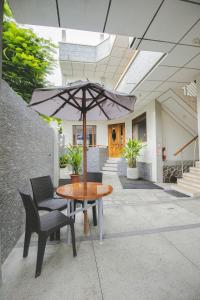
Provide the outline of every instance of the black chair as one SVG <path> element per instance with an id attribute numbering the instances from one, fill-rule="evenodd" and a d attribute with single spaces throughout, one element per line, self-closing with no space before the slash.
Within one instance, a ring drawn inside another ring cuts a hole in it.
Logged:
<path id="1" fill-rule="evenodd" d="M 87 181 L 90 182 L 97 182 L 102 183 L 102 177 L 103 177 L 101 172 L 88 172 L 87 175 Z M 93 219 L 93 225 L 96 226 L 97 226 L 97 221 L 96 206 L 94 206 L 92 207 Z M 76 210 L 76 205 L 77 203 L 81 203 L 82 207 L 84 204 L 84 202 L 79 200 L 75 200 L 74 203 L 74 210 Z M 91 199 L 91 201 L 88 201 L 88 204 L 92 204 L 96 201 Z M 81 181 L 83 181 L 83 177 L 81 177 Z"/>
<path id="2" fill-rule="evenodd" d="M 57 210 L 48 213 L 42 216 L 39 216 L 38 211 L 33 200 L 32 200 L 31 196 L 20 191 L 19 192 L 21 196 L 26 213 L 25 237 L 24 242 L 24 246 L 23 257 L 27 257 L 28 255 L 29 248 L 31 236 L 32 233 L 35 232 L 38 234 L 38 246 L 37 259 L 35 277 L 38 277 L 41 273 L 42 266 L 45 249 L 48 236 L 54 232 L 67 225 L 69 225 L 71 229 L 72 244 L 73 250 L 73 254 L 74 258 L 77 255 L 76 250 L 75 238 L 74 223 L 73 219 L 66 216 Z"/>
<path id="3" fill-rule="evenodd" d="M 35 203 L 38 210 L 43 210 L 52 211 L 57 210 L 61 211 L 67 208 L 67 202 L 66 200 L 59 197 L 55 197 L 54 194 L 54 189 L 52 181 L 50 176 L 42 176 L 44 177 L 40 177 L 32 178 L 30 179 L 32 187 L 33 193 L 33 199 Z"/>
<path id="4" fill-rule="evenodd" d="M 50 176 L 42 176 L 44 177 L 40 177 L 32 178 L 30 179 L 33 192 L 33 199 L 38 210 L 42 210 L 51 211 L 57 210 L 61 211 L 67 208 L 67 202 L 66 200 L 59 197 L 55 197 L 54 194 L 54 189 L 52 181 Z M 58 230 L 55 234 L 53 233 L 50 238 L 53 241 L 55 237 L 58 241 L 60 238 L 60 231 Z"/>

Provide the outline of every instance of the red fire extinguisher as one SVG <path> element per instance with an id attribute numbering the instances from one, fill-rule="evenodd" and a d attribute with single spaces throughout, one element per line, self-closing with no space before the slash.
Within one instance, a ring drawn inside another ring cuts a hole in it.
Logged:
<path id="1" fill-rule="evenodd" d="M 166 152 L 166 148 L 164 147 L 162 147 L 162 160 L 165 161 L 167 157 Z"/>

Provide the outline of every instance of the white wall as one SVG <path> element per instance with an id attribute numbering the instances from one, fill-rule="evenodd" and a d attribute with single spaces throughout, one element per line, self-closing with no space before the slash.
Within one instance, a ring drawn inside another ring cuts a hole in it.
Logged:
<path id="1" fill-rule="evenodd" d="M 99 145 L 107 146 L 108 144 L 108 134 L 107 125 L 108 127 L 107 121 L 95 121 L 91 122 L 87 122 L 87 125 L 96 125 L 96 133 L 97 139 L 96 144 Z M 82 125 L 82 122 L 76 121 L 63 121 L 62 123 L 63 129 L 63 133 L 65 136 L 65 144 L 72 144 L 73 142 L 73 136 L 72 125 Z"/>
<path id="2" fill-rule="evenodd" d="M 181 155 L 174 156 L 174 153 L 182 146 L 191 140 L 194 136 L 180 125 L 181 124 L 177 123 L 175 119 L 171 117 L 168 113 L 163 110 L 162 111 L 162 124 L 163 146 L 166 147 L 167 160 L 181 160 Z M 183 153 L 183 159 L 186 160 L 191 160 L 193 159 L 194 147 L 194 143 L 193 143 L 185 149 Z M 196 152 L 197 154 L 197 158 L 198 156 L 198 148 Z"/>
<path id="3" fill-rule="evenodd" d="M 162 147 L 166 147 L 167 160 L 181 160 L 180 156 L 175 157 L 174 154 L 177 149 L 192 139 L 193 136 L 178 123 L 166 112 L 162 109 L 162 105 L 155 100 L 153 100 L 142 109 L 129 115 L 125 118 L 121 118 L 109 121 L 88 122 L 88 125 L 97 125 L 97 144 L 108 146 L 108 124 L 125 123 L 125 130 L 126 140 L 132 137 L 132 120 L 146 111 L 147 119 L 147 140 L 139 158 L 138 161 L 152 164 L 152 181 L 162 181 Z M 65 136 L 65 143 L 67 144 L 72 143 L 72 125 L 81 125 L 83 122 L 67 121 L 63 121 L 63 132 Z M 184 159 L 189 160 L 193 160 L 193 144 L 184 151 Z"/>

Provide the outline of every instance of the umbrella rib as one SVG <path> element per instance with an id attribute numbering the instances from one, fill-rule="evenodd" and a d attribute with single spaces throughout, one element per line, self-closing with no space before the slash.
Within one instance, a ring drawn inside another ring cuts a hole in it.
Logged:
<path id="1" fill-rule="evenodd" d="M 125 109 L 131 112 L 132 110 L 128 108 L 120 103 L 119 103 L 113 99 L 108 96 L 106 96 L 109 100 L 115 103 Z"/>
<path id="2" fill-rule="evenodd" d="M 79 110 L 79 107 L 74 104 L 69 102 L 70 100 L 74 100 L 73 99 L 69 97 L 69 99 L 65 99 L 64 97 L 60 96 L 58 97 L 60 98 L 66 102 L 66 104 L 68 104 Z"/>
<path id="3" fill-rule="evenodd" d="M 76 92 L 77 94 L 80 89 L 76 90 L 73 94 L 73 96 L 72 94 L 68 100 L 67 101 L 64 97 L 60 96 L 59 96 L 61 99 L 65 101 L 52 115 L 51 113 L 51 117 L 58 113 L 66 104 L 68 104 L 76 108 L 77 110 L 77 108 L 74 104 L 70 103 L 69 102 L 74 95 L 75 97 Z"/>
<path id="4" fill-rule="evenodd" d="M 53 99 L 53 98 L 61 96 L 61 95 L 66 93 L 67 92 L 66 88 L 63 92 L 63 89 L 61 93 L 60 91 L 59 93 L 52 96 L 43 100 L 39 101 L 39 102 L 28 105 L 28 107 L 34 106 L 45 102 Z M 75 96 L 76 92 L 80 91 L 81 88 L 78 88 L 74 94 Z"/>
<path id="5" fill-rule="evenodd" d="M 97 101 L 102 95 L 103 97 L 103 92 L 105 91 L 101 91 L 98 96 L 94 97 L 94 96 L 90 94 L 93 100 L 87 107 L 87 110 L 90 110 L 92 105 L 92 108 L 96 106 L 97 105 L 93 106 L 93 102 L 94 104 L 96 99 Z M 89 92 L 89 91 L 87 88 L 88 92 Z"/>
<path id="6" fill-rule="evenodd" d="M 109 121 L 110 120 L 109 116 L 107 114 L 97 101 L 94 97 L 94 96 L 89 89 L 87 89 L 89 93 L 96 103 L 96 107 L 97 105 L 106 117 Z"/>
<path id="7" fill-rule="evenodd" d="M 72 100 L 73 100 L 79 109 L 81 110 L 81 107 L 74 97 L 74 95 L 73 97 L 70 92 L 71 91 L 67 91 L 69 96 L 71 97 L 72 96 Z"/>
<path id="8" fill-rule="evenodd" d="M 94 99 L 93 103 L 95 103 L 95 104 L 89 107 L 88 111 L 96 107 L 97 105 L 102 103 L 106 101 L 107 99 L 108 98 L 103 98 L 101 101 L 97 102 L 96 100 L 96 103 Z M 106 97 L 106 96 L 105 95 L 105 97 Z"/>
<path id="9" fill-rule="evenodd" d="M 132 110 L 123 105 L 119 103 L 113 99 L 106 95 L 107 98 L 111 101 L 115 103 L 125 109 L 129 111 L 133 111 Z M 96 92 L 98 92 L 98 90 L 96 90 L 96 87 L 91 87 L 92 90 Z"/>

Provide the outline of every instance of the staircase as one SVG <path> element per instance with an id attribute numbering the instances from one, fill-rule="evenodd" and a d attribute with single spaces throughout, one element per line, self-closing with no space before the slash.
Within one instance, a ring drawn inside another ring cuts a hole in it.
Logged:
<path id="1" fill-rule="evenodd" d="M 117 173 L 118 169 L 118 166 L 119 158 L 111 158 L 107 159 L 107 160 L 102 169 L 103 173 Z"/>
<path id="2" fill-rule="evenodd" d="M 187 173 L 183 173 L 183 178 L 177 179 L 177 185 L 173 186 L 173 190 L 174 188 L 175 190 L 190 196 L 195 197 L 200 196 L 200 162 L 198 161 L 195 162 L 195 167 L 190 167 L 190 171 Z"/>

